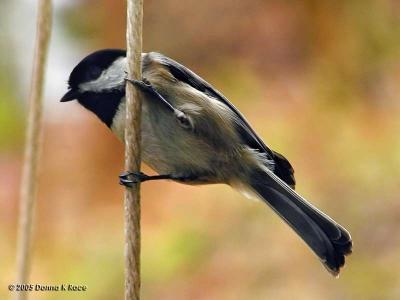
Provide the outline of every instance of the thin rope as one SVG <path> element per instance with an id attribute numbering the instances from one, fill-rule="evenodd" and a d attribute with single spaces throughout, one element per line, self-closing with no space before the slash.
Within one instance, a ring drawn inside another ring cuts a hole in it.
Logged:
<path id="1" fill-rule="evenodd" d="M 29 106 L 23 169 L 20 191 L 20 200 L 17 251 L 17 284 L 23 284 L 28 283 L 32 253 L 32 241 L 34 210 L 36 196 L 38 176 L 38 166 L 40 151 L 42 132 L 43 91 L 45 72 L 45 68 L 50 39 L 52 19 L 52 4 L 51 0 L 40 0 L 38 4 L 38 13 L 36 29 L 36 37 L 33 67 L 29 97 Z M 15 299 L 20 300 L 25 300 L 28 296 L 26 292 L 15 292 Z"/>
<path id="2" fill-rule="evenodd" d="M 141 245 L 140 216 L 141 212 L 140 203 L 140 185 L 139 183 L 130 188 L 126 188 L 124 205 L 125 213 L 125 300 L 139 300 L 141 283 L 140 274 L 140 251 Z M 140 93 L 130 84 L 126 84 L 126 117 L 125 140 L 125 169 L 134 172 L 140 171 L 140 165 L 141 159 L 140 155 L 141 127 L 141 104 Z M 142 30 L 143 8 L 143 0 L 127 0 L 127 33 L 126 31 L 127 47 L 128 75 L 130 79 L 141 79 Z"/>

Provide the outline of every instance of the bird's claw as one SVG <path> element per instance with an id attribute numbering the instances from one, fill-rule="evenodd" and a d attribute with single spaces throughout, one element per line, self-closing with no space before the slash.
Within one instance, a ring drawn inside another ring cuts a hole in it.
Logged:
<path id="1" fill-rule="evenodd" d="M 126 81 L 145 91 L 152 92 L 154 92 L 154 90 L 151 84 L 147 79 L 143 78 L 143 80 L 139 80 L 133 79 L 125 78 L 125 82 Z"/>
<path id="2" fill-rule="evenodd" d="M 141 172 L 123 172 L 119 177 L 119 181 L 120 185 L 123 185 L 127 187 L 133 187 L 134 184 L 145 181 L 149 178 L 149 176 Z"/>
<path id="3" fill-rule="evenodd" d="M 174 111 L 175 111 L 175 108 L 158 92 L 146 78 L 144 78 L 141 80 L 137 80 L 133 79 L 125 78 L 126 81 L 132 84 L 136 87 L 141 90 L 141 92 L 150 94 L 151 95 L 156 98 L 164 104 L 169 110 Z"/>

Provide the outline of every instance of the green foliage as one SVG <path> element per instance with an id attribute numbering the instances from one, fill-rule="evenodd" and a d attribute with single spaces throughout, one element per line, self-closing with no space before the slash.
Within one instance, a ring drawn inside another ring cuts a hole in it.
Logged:
<path id="1" fill-rule="evenodd" d="M 1 85 L 0 86 L 0 151 L 15 151 L 21 148 L 22 143 L 23 139 L 23 113 L 21 105 L 16 101 L 14 96 L 10 93 L 10 89 Z"/>
<path id="2" fill-rule="evenodd" d="M 199 261 L 205 258 L 207 251 L 207 247 L 209 240 L 204 234 L 193 228 L 187 228 L 181 225 L 164 228 L 164 230 L 157 233 L 152 233 L 150 238 L 144 238 L 148 242 L 144 244 L 143 261 L 143 279 L 151 283 L 152 281 L 161 282 L 172 280 L 177 273 L 183 274 L 183 273 L 195 271 L 195 267 L 199 265 Z"/>

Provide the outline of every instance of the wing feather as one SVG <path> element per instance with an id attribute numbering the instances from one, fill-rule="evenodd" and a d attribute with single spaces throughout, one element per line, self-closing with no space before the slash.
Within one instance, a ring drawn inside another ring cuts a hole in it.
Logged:
<path id="1" fill-rule="evenodd" d="M 250 148 L 258 150 L 261 153 L 265 153 L 269 159 L 273 160 L 275 164 L 274 173 L 294 189 L 295 185 L 294 171 L 288 160 L 282 155 L 268 148 L 262 140 L 258 136 L 245 118 L 233 104 L 221 93 L 199 76 L 184 66 L 173 60 L 161 54 L 153 52 L 151 55 L 155 60 L 168 68 L 170 72 L 175 78 L 212 97 L 222 102 L 234 112 L 239 121 L 236 129 L 239 135 L 242 139 Z"/>

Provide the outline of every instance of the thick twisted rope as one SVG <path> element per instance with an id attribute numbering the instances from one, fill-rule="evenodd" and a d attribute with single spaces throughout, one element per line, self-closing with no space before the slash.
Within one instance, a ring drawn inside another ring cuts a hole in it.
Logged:
<path id="1" fill-rule="evenodd" d="M 136 300 L 140 299 L 140 249 L 141 245 L 140 230 L 140 184 L 138 183 L 131 188 L 126 188 L 124 205 L 125 209 L 125 300 Z M 141 129 L 141 107 L 140 92 L 135 89 L 132 84 L 126 84 L 126 118 L 125 141 L 125 166 L 126 170 L 136 172 L 140 171 L 140 165 L 141 159 L 140 155 Z M 142 30 L 143 8 L 143 0 L 127 0 L 127 31 L 126 35 L 127 43 L 128 78 L 141 80 Z"/>

